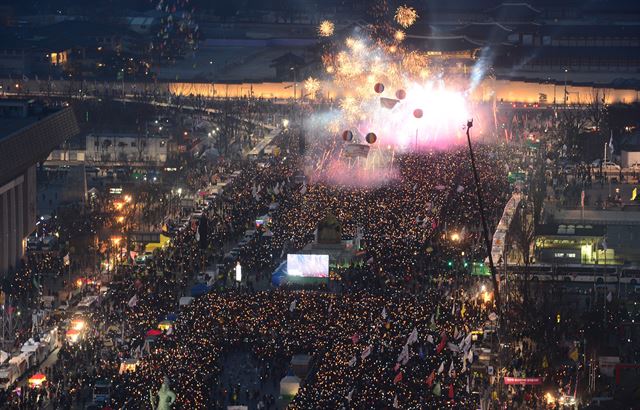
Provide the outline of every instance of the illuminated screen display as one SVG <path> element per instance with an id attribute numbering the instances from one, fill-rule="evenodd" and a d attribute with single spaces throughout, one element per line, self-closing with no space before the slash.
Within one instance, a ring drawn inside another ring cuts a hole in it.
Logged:
<path id="1" fill-rule="evenodd" d="M 310 277 L 328 277 L 329 271 L 329 255 L 293 254 L 287 254 L 287 271 L 289 276 Z"/>

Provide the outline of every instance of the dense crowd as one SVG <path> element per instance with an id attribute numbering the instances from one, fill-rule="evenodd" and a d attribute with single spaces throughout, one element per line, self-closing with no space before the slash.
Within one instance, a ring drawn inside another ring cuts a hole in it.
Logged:
<path id="1" fill-rule="evenodd" d="M 291 408 L 475 408 L 485 400 L 489 378 L 470 370 L 477 358 L 472 352 L 472 330 L 492 329 L 491 313 L 495 311 L 490 293 L 482 289 L 482 279 L 470 277 L 466 262 L 484 260 L 474 184 L 465 149 L 396 156 L 397 178 L 387 184 L 374 187 L 337 186 L 322 181 L 302 182 L 299 170 L 306 159 L 296 155 L 298 136 L 293 131 L 279 136 L 275 143 L 287 148 L 286 156 L 251 162 L 222 160 L 187 167 L 182 178 L 190 192 L 197 192 L 221 179 L 229 182 L 205 211 L 206 231 L 190 228 L 172 233 L 171 246 L 157 251 L 144 266 L 120 265 L 107 297 L 90 318 L 95 330 L 78 345 L 63 347 L 63 360 L 81 349 L 85 364 L 77 379 L 90 384 L 101 378 L 113 381 L 112 408 L 146 408 L 150 391 L 157 391 L 165 375 L 177 395 L 176 409 L 220 408 L 232 402 L 220 391 L 224 353 L 241 348 L 248 349 L 261 365 L 259 373 L 277 379 L 285 374 L 291 354 L 306 353 L 312 357 L 312 369 L 291 404 Z M 270 273 L 286 253 L 296 251 L 313 240 L 315 226 L 328 212 L 336 216 L 346 237 L 362 236 L 363 251 L 358 262 L 335 270 L 341 285 L 335 292 L 284 289 L 252 291 L 252 286 Z M 506 174 L 519 160 L 512 147 L 477 147 L 477 159 L 491 229 L 496 223 L 510 192 Z M 188 294 L 195 275 L 217 262 L 222 265 L 219 286 L 181 310 L 170 332 L 150 338 L 147 332 L 178 311 L 178 297 Z M 255 218 L 270 212 L 272 222 L 258 230 L 237 256 L 250 285 L 248 290 L 223 289 L 236 262 L 224 252 L 250 229 L 255 230 Z M 531 359 L 531 346 L 523 344 L 509 369 L 520 372 L 536 368 L 537 356 Z M 141 359 L 135 372 L 118 373 L 119 363 L 130 357 Z M 115 348 L 99 349 L 106 337 L 116 340 Z M 526 399 L 534 406 L 538 398 L 531 395 Z M 198 240 L 199 232 L 206 232 L 206 240 Z M 455 266 L 447 267 L 446 260 L 455 260 Z"/>

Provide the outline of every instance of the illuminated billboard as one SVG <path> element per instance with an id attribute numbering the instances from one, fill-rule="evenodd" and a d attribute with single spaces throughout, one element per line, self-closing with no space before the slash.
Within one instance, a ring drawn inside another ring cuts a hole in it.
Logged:
<path id="1" fill-rule="evenodd" d="M 287 254 L 287 271 L 289 276 L 308 277 L 328 277 L 329 271 L 329 255 L 301 254 Z"/>

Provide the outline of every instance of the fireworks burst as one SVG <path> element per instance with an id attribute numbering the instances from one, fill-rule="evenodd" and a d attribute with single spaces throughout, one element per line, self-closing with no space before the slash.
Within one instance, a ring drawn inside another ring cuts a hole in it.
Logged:
<path id="1" fill-rule="evenodd" d="M 320 82 L 316 79 L 312 77 L 310 77 L 306 79 L 304 83 L 304 87 L 307 93 L 313 96 L 320 90 Z"/>
<path id="2" fill-rule="evenodd" d="M 429 60 L 427 56 L 423 53 L 417 51 L 413 51 L 404 55 L 402 62 L 402 66 L 406 71 L 415 75 L 418 74 L 427 68 Z"/>
<path id="3" fill-rule="evenodd" d="M 395 21 L 403 27 L 407 28 L 414 24 L 418 17 L 418 15 L 415 9 L 408 6 L 404 5 L 397 8 L 395 15 Z"/>
<path id="4" fill-rule="evenodd" d="M 333 35 L 334 33 L 335 27 L 334 23 L 328 20 L 323 20 L 320 24 L 318 28 L 318 33 L 320 37 L 329 37 Z"/>
<path id="5" fill-rule="evenodd" d="M 397 42 L 401 42 L 405 39 L 406 35 L 404 31 L 402 30 L 397 30 L 394 34 L 394 38 Z"/>

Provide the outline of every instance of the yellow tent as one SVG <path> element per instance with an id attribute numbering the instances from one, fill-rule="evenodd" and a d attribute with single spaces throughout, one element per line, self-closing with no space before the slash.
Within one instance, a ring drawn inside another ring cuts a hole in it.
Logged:
<path id="1" fill-rule="evenodd" d="M 164 247 L 169 243 L 170 239 L 169 237 L 161 234 L 159 242 L 150 243 L 145 246 L 145 252 L 153 252 L 155 249 Z"/>

